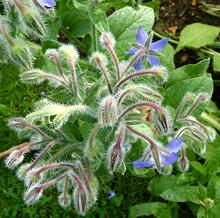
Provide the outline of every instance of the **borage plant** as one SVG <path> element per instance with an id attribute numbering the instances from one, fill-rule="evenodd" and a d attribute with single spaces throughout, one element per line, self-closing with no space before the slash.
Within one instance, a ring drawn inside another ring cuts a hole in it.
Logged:
<path id="1" fill-rule="evenodd" d="M 164 49 L 169 39 L 162 39 L 152 43 L 153 33 L 148 34 L 139 26 L 136 35 L 136 42 L 133 48 L 126 52 L 132 55 L 128 61 L 119 59 L 115 50 L 116 40 L 111 32 L 101 32 L 100 43 L 104 52 L 96 51 L 91 55 L 90 62 L 99 70 L 98 80 L 95 75 L 97 69 L 94 69 L 94 77 L 88 76 L 80 68 L 78 51 L 72 44 L 62 45 L 57 49 L 48 49 L 45 54 L 50 71 L 42 69 L 29 69 L 20 75 L 22 82 L 39 84 L 47 80 L 50 85 L 56 88 L 55 92 L 59 95 L 52 98 L 44 98 L 35 104 L 35 110 L 23 118 L 19 117 L 10 119 L 9 126 L 25 138 L 29 137 L 30 141 L 12 149 L 5 161 L 6 166 L 13 169 L 21 165 L 17 171 L 18 178 L 23 180 L 27 189 L 24 195 L 24 201 L 28 204 L 33 204 L 39 200 L 45 189 L 55 185 L 59 193 L 58 202 L 63 207 L 68 207 L 73 200 L 76 211 L 83 216 L 97 199 L 99 187 L 98 181 L 107 174 L 119 173 L 124 174 L 127 168 L 136 171 L 141 168 L 153 168 L 160 174 L 170 174 L 174 163 L 178 161 L 179 170 L 183 172 L 188 170 L 190 164 L 186 154 L 186 149 L 193 150 L 198 156 L 204 156 L 207 141 L 212 141 L 215 137 L 214 130 L 200 122 L 195 116 L 200 109 L 209 101 L 209 93 L 201 92 L 197 93 L 187 92 L 182 101 L 177 99 L 180 103 L 176 110 L 163 102 L 167 102 L 167 97 L 164 93 L 164 88 L 169 82 L 169 74 L 164 66 L 161 66 L 158 57 L 162 56 L 159 52 Z M 140 140 L 144 141 L 144 146 L 134 157 L 129 155 Z M 28 163 L 23 163 L 26 153 L 34 153 L 35 158 Z M 147 63 L 143 63 L 145 59 L 150 63 L 151 68 Z"/>

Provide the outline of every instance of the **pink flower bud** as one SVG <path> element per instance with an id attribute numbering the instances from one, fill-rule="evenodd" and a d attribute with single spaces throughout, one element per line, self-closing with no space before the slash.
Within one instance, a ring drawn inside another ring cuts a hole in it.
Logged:
<path id="1" fill-rule="evenodd" d="M 118 137 L 117 138 L 116 143 L 111 146 L 108 151 L 108 169 L 112 172 L 118 171 L 123 161 L 124 157 L 124 153 L 122 147 L 122 142 L 124 137 L 125 127 L 123 123 L 121 123 Z"/>
<path id="2" fill-rule="evenodd" d="M 108 96 L 102 100 L 100 107 L 99 114 L 99 122 L 101 125 L 112 126 L 117 122 L 118 118 L 118 106 L 117 101 L 115 97 L 111 95 Z"/>
<path id="3" fill-rule="evenodd" d="M 44 187 L 43 185 L 36 185 L 31 187 L 27 190 L 27 191 L 24 196 L 24 200 L 26 204 L 31 205 L 29 204 L 33 204 L 39 200 L 43 193 Z"/>
<path id="4" fill-rule="evenodd" d="M 88 194 L 86 190 L 86 188 L 82 187 L 77 187 L 76 189 L 75 187 L 74 194 L 74 204 L 77 211 L 80 215 L 85 215 L 85 213 L 86 213 L 88 209 L 88 205 L 89 201 Z"/>

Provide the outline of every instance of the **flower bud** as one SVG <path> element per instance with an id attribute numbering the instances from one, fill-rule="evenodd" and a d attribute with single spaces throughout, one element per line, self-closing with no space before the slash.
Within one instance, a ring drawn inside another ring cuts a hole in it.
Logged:
<path id="1" fill-rule="evenodd" d="M 77 211 L 80 215 L 85 215 L 85 213 L 86 213 L 88 209 L 88 205 L 89 201 L 88 194 L 85 187 L 82 188 L 78 187 L 76 189 L 75 187 L 74 194 L 74 204 Z"/>
<path id="2" fill-rule="evenodd" d="M 67 193 L 61 193 L 58 198 L 58 201 L 61 207 L 64 208 L 68 208 L 66 207 L 70 206 L 71 200 L 71 196 Z"/>
<path id="3" fill-rule="evenodd" d="M 108 158 L 108 169 L 112 172 L 118 171 L 123 161 L 124 157 L 124 153 L 122 147 L 123 137 L 124 139 L 125 128 L 124 124 L 121 124 L 120 127 L 119 134 L 117 138 L 116 143 L 115 143 L 109 148 L 108 153 L 107 160 Z"/>
<path id="4" fill-rule="evenodd" d="M 26 204 L 30 205 L 33 204 L 39 200 L 42 195 L 44 190 L 44 186 L 42 185 L 34 185 L 36 186 L 31 186 L 27 191 L 24 196 L 24 200 Z"/>
<path id="5" fill-rule="evenodd" d="M 183 144 L 181 147 L 181 156 L 178 161 L 178 164 L 180 171 L 184 172 L 188 171 L 189 167 L 189 162 L 186 156 L 185 155 L 185 147 Z"/>
<path id="6" fill-rule="evenodd" d="M 189 167 L 189 162 L 187 158 L 185 157 L 181 157 L 178 162 L 178 165 L 181 172 L 185 172 L 188 171 Z"/>
<path id="7" fill-rule="evenodd" d="M 59 56 L 59 52 L 55 49 L 47 49 L 45 53 L 46 56 L 50 59 L 54 60 L 56 57 L 58 60 Z"/>
<path id="8" fill-rule="evenodd" d="M 23 159 L 24 161 L 24 156 L 29 150 L 29 146 L 25 146 L 27 147 L 24 147 L 18 150 L 14 150 L 5 160 L 5 164 L 8 168 L 12 169 L 14 168 L 21 163 L 22 163 Z"/>
<path id="9" fill-rule="evenodd" d="M 156 128 L 160 133 L 165 134 L 169 133 L 169 132 L 171 128 L 171 120 L 169 116 L 167 111 L 166 110 L 160 111 L 156 111 L 156 109 L 153 113 L 153 120 Z"/>
<path id="10" fill-rule="evenodd" d="M 166 68 L 162 66 L 158 67 L 158 65 L 155 69 L 159 72 L 157 73 L 155 78 L 159 81 L 157 82 L 161 82 L 165 83 L 168 79 L 169 75 L 168 76 L 168 72 Z"/>
<path id="11" fill-rule="evenodd" d="M 100 40 L 101 44 L 103 47 L 104 48 L 114 47 L 115 45 L 115 39 L 112 33 L 110 32 L 103 32 L 100 37 Z"/>
<path id="12" fill-rule="evenodd" d="M 99 124 L 101 125 L 108 126 L 112 126 L 117 122 L 118 118 L 118 106 L 117 101 L 115 97 L 111 95 L 110 95 L 106 97 L 102 100 L 102 101 L 100 105 L 99 114 Z"/>
<path id="13" fill-rule="evenodd" d="M 29 187 L 36 184 L 37 183 L 39 183 L 42 179 L 43 178 L 42 174 L 38 174 L 37 171 L 33 170 L 31 170 L 26 173 L 24 182 L 26 187 Z"/>
<path id="14" fill-rule="evenodd" d="M 95 52 L 94 52 L 90 58 L 90 62 L 97 66 L 97 68 L 100 68 L 100 64 L 98 63 L 101 63 L 103 67 L 106 67 L 108 65 L 108 61 L 107 57 L 102 53 L 97 51 Z"/>
<path id="15" fill-rule="evenodd" d="M 36 10 L 30 10 L 30 8 L 29 8 L 23 12 L 22 15 L 23 25 L 26 32 L 27 33 L 36 37 L 39 39 L 41 39 L 45 37 L 47 33 L 47 30 L 45 25 L 41 14 Z M 22 24 L 22 21 L 21 22 Z"/>
<path id="16" fill-rule="evenodd" d="M 31 164 L 30 163 L 26 163 L 26 164 L 21 165 L 17 171 L 17 173 L 16 174 L 19 180 L 24 180 L 25 179 L 25 175 L 27 172 L 27 171 Z"/>
<path id="17" fill-rule="evenodd" d="M 211 142 L 215 140 L 216 136 L 216 132 L 214 128 L 210 127 L 206 127 L 208 131 L 209 139 Z"/>
<path id="18" fill-rule="evenodd" d="M 59 53 L 63 55 L 66 59 L 74 62 L 75 63 L 77 62 L 79 58 L 79 54 L 78 51 L 73 45 L 69 44 L 67 45 L 62 45 L 59 49 Z"/>

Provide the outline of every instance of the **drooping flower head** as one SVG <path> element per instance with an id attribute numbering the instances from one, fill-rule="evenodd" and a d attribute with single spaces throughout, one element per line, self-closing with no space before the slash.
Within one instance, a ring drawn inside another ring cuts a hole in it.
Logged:
<path id="1" fill-rule="evenodd" d="M 178 159 L 178 153 L 181 148 L 181 145 L 184 140 L 183 138 L 179 138 L 179 139 L 172 140 L 166 148 L 169 153 L 170 154 L 165 153 L 162 149 L 158 149 L 159 151 L 159 155 L 160 163 L 161 167 L 169 166 L 176 162 Z M 156 165 L 156 163 L 153 157 L 153 155 L 149 155 L 146 160 L 142 161 L 144 160 L 139 159 L 137 160 L 132 163 L 135 168 L 139 169 L 147 167 L 155 167 Z"/>
<path id="2" fill-rule="evenodd" d="M 137 32 L 136 35 L 136 42 L 134 45 L 135 48 L 132 48 L 125 53 L 128 54 L 137 54 L 141 50 L 145 50 L 143 54 L 138 58 L 136 63 L 135 64 L 135 69 L 137 70 L 141 70 L 142 68 L 143 58 L 146 57 L 146 59 L 150 64 L 153 67 L 159 66 L 160 64 L 160 62 L 156 56 L 156 55 L 160 55 L 160 51 L 165 48 L 169 40 L 169 38 L 165 38 L 154 42 L 152 42 L 153 35 L 151 32 L 149 35 L 144 31 L 142 27 L 139 27 Z"/>

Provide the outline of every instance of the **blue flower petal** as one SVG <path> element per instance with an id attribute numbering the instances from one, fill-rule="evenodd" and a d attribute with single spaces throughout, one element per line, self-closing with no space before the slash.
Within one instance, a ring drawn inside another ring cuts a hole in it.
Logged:
<path id="1" fill-rule="evenodd" d="M 155 67 L 160 65 L 160 61 L 157 59 L 159 58 L 157 58 L 153 55 L 151 55 L 147 57 L 147 61 L 150 63 L 151 67 Z"/>
<path id="2" fill-rule="evenodd" d="M 137 60 L 137 61 L 134 66 L 135 70 L 138 71 L 142 69 L 142 57 L 139 57 Z"/>
<path id="3" fill-rule="evenodd" d="M 181 148 L 181 144 L 183 143 L 184 139 L 185 138 L 177 138 L 179 139 L 172 140 L 166 148 L 171 152 L 178 153 L 178 152 Z"/>
<path id="4" fill-rule="evenodd" d="M 124 53 L 127 54 L 135 54 L 137 50 L 136 48 L 132 48 L 130 49 L 126 52 Z"/>
<path id="5" fill-rule="evenodd" d="M 56 6 L 56 2 L 53 0 L 37 0 L 38 4 L 43 7 L 45 8 L 49 8 L 47 9 L 52 8 Z"/>
<path id="6" fill-rule="evenodd" d="M 170 39 L 169 38 L 165 38 L 160 40 L 159 40 L 152 43 L 151 42 L 150 49 L 151 50 L 152 50 L 156 52 L 158 52 L 162 50 L 167 44 Z"/>
<path id="7" fill-rule="evenodd" d="M 161 165 L 163 166 L 167 166 L 171 165 L 177 161 L 178 160 L 178 156 L 177 153 L 172 153 L 169 155 L 165 155 L 161 154 Z"/>
<path id="8" fill-rule="evenodd" d="M 148 161 L 141 161 L 140 159 L 138 160 L 137 160 L 133 162 L 132 163 L 135 168 L 139 169 L 147 167 L 151 167 L 155 165 L 151 160 L 150 162 L 150 158 Z"/>
<path id="9" fill-rule="evenodd" d="M 136 43 L 138 43 L 140 45 L 144 46 L 147 40 L 148 36 L 148 34 L 144 31 L 142 27 L 139 27 L 137 32 L 136 35 Z"/>
<path id="10" fill-rule="evenodd" d="M 108 194 L 108 199 L 110 200 L 115 196 L 115 192 L 114 191 L 110 191 Z"/>

